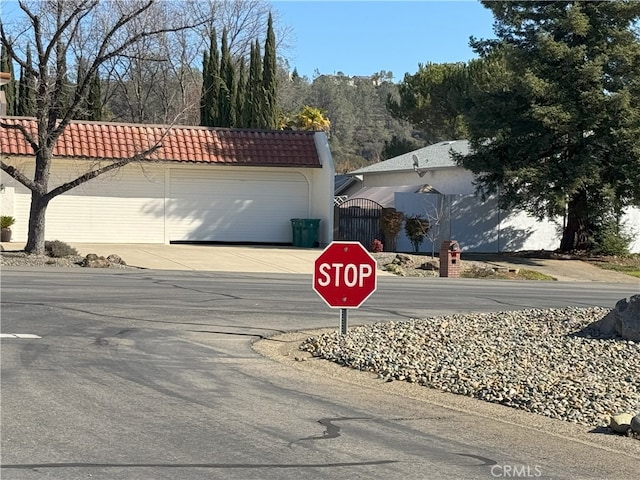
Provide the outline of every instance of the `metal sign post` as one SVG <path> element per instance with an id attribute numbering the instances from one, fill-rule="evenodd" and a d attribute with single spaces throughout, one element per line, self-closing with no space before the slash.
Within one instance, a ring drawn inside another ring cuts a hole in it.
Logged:
<path id="1" fill-rule="evenodd" d="M 345 336 L 347 332 L 348 320 L 348 309 L 344 308 L 342 308 L 340 314 L 340 331 L 341 335 Z"/>

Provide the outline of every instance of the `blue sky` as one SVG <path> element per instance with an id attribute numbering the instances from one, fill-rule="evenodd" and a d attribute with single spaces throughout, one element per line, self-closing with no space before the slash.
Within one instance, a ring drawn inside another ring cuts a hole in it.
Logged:
<path id="1" fill-rule="evenodd" d="M 477 1 L 465 0 L 433 1 L 308 1 L 272 0 L 272 4 L 279 13 L 279 20 L 293 29 L 293 36 L 290 40 L 291 48 L 284 54 L 289 59 L 291 68 L 296 67 L 300 75 L 313 79 L 316 69 L 322 74 L 333 74 L 341 72 L 348 76 L 369 75 L 384 70 L 393 72 L 395 81 L 401 81 L 406 73 L 416 73 L 419 63 L 466 61 L 476 56 L 468 46 L 470 36 L 481 38 L 492 38 L 493 15 Z"/>

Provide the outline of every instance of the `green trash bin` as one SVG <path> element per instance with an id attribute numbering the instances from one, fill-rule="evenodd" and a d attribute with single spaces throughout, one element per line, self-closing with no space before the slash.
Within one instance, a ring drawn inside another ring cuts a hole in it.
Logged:
<path id="1" fill-rule="evenodd" d="M 301 245 L 302 222 L 302 219 L 291 219 L 292 233 L 292 245 L 295 247 L 300 247 Z"/>
<path id="2" fill-rule="evenodd" d="M 294 247 L 311 248 L 319 246 L 318 234 L 320 219 L 301 219 L 291 219 L 292 231 L 293 234 L 292 243 Z"/>

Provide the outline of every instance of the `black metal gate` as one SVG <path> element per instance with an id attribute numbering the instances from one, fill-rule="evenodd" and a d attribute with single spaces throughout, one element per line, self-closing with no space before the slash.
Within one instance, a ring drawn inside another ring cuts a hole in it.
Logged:
<path id="1" fill-rule="evenodd" d="M 380 218 L 382 211 L 382 206 L 376 202 L 372 200 L 362 198 L 350 199 L 335 208 L 336 229 L 334 236 L 335 240 L 346 241 L 359 241 L 368 251 L 374 239 L 378 239 L 383 242 L 383 236 L 380 226 Z"/>

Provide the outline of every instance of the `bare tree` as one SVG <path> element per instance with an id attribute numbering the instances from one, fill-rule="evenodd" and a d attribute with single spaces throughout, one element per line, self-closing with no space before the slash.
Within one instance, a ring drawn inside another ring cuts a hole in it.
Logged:
<path id="1" fill-rule="evenodd" d="M 176 32 L 195 27 L 197 22 L 185 23 L 183 18 L 165 18 L 164 22 L 150 21 L 144 14 L 157 4 L 156 0 L 50 0 L 46 2 L 25 0 L 17 2 L 26 21 L 21 29 L 18 24 L 7 25 L 4 16 L 0 23 L 0 40 L 13 60 L 35 77 L 37 95 L 36 118 L 37 129 L 34 135 L 20 123 L 0 120 L 0 128 L 17 129 L 35 153 L 33 176 L 29 176 L 23 170 L 0 159 L 0 168 L 31 191 L 31 204 L 28 228 L 28 239 L 25 249 L 27 253 L 44 254 L 46 210 L 52 199 L 98 176 L 144 158 L 160 147 L 159 140 L 129 158 L 103 162 L 70 181 L 51 189 L 49 185 L 54 146 L 72 119 L 77 115 L 88 92 L 91 78 L 108 62 L 136 54 L 132 47 L 145 40 L 155 41 L 158 37 L 168 32 Z M 72 86 L 68 84 L 66 61 L 73 51 L 81 52 L 87 74 Z M 34 62 L 28 64 L 23 53 L 28 45 L 36 51 Z M 63 103 L 60 99 L 68 95 Z"/>
<path id="2" fill-rule="evenodd" d="M 442 226 L 449 215 L 449 210 L 445 201 L 446 197 L 442 194 L 429 194 L 432 195 L 437 195 L 438 197 L 437 201 L 432 206 L 432 208 L 425 209 L 424 216 L 427 220 L 430 226 L 430 227 L 426 233 L 426 238 L 432 243 L 432 258 L 435 257 L 436 243 L 440 238 Z"/>
<path id="3" fill-rule="evenodd" d="M 266 31 L 267 18 L 273 6 L 265 0 L 186 0 L 178 2 L 164 2 L 144 12 L 145 21 L 156 22 L 165 22 L 172 18 L 182 17 L 185 23 L 203 20 L 197 28 L 166 33 L 143 41 L 131 48 L 136 50 L 134 55 L 122 56 L 107 63 L 104 76 L 107 84 L 105 97 L 115 120 L 142 123 L 166 123 L 179 111 L 185 111 L 185 115 L 178 122 L 184 124 L 199 124 L 198 104 L 202 85 L 201 63 L 203 50 L 208 49 L 210 33 L 227 31 L 229 48 L 234 59 L 248 58 L 251 44 L 257 39 L 263 44 Z M 280 25 L 278 40 L 285 39 L 289 31 L 288 27 Z M 195 108 L 185 109 L 186 105 L 195 105 Z"/>

